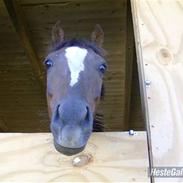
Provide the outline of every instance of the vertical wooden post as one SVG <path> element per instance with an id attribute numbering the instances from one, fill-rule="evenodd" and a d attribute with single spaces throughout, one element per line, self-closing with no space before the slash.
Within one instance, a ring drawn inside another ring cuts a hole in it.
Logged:
<path id="1" fill-rule="evenodd" d="M 136 44 L 138 64 L 141 86 L 141 91 L 144 107 L 144 113 L 146 118 L 146 122 L 148 137 L 150 163 L 152 167 L 177 167 L 183 165 L 183 158 L 182 154 L 183 150 L 183 105 L 183 97 L 182 93 L 183 89 L 183 22 L 182 24 L 183 16 L 183 1 L 179 0 L 175 1 L 171 0 L 162 1 L 154 0 L 131 0 Z M 173 181 L 182 182 L 183 178 L 178 177 L 173 179 L 167 178 L 162 179 L 167 182 Z M 159 178 L 155 177 L 153 181 L 159 181 Z"/>
<path id="2" fill-rule="evenodd" d="M 129 129 L 129 125 L 130 121 L 129 122 L 130 110 L 131 97 L 132 79 L 133 68 L 134 52 L 134 39 L 133 26 L 131 13 L 131 9 L 130 0 L 127 0 L 127 12 L 126 25 L 127 29 L 126 38 L 126 54 L 125 71 L 125 93 L 124 97 L 125 105 L 124 115 L 125 117 L 124 121 L 125 127 L 124 125 L 125 130 L 127 130 Z"/>

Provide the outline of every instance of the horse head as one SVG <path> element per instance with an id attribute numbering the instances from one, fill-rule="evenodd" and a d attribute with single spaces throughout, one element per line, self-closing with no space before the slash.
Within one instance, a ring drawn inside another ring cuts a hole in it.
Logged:
<path id="1" fill-rule="evenodd" d="M 55 148 L 60 152 L 67 155 L 72 155 L 80 152 L 84 149 L 93 130 L 95 113 L 96 107 L 100 99 L 102 90 L 103 77 L 107 67 L 105 57 L 105 52 L 102 48 L 102 44 L 104 39 L 104 34 L 102 28 L 98 25 L 96 25 L 94 30 L 91 35 L 91 41 L 76 39 L 68 40 L 64 40 L 64 32 L 59 21 L 57 22 L 52 29 L 52 42 L 53 48 L 46 58 L 44 62 L 47 69 L 47 99 L 49 115 L 51 120 L 50 126 L 54 139 Z"/>

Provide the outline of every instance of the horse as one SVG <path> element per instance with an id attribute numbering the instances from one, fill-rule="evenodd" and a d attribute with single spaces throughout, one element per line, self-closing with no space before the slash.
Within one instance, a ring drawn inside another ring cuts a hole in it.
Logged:
<path id="1" fill-rule="evenodd" d="M 50 128 L 53 138 L 54 145 L 56 150 L 65 155 L 74 155 L 84 150 L 89 138 L 93 131 L 103 131 L 103 126 L 97 118 L 100 119 L 100 116 L 96 114 L 96 108 L 103 94 L 104 89 L 103 84 L 103 78 L 107 69 L 106 52 L 102 47 L 104 39 L 104 33 L 99 23 L 95 26 L 94 30 L 91 34 L 91 40 L 81 39 L 76 39 L 64 40 L 64 32 L 60 20 L 53 26 L 51 34 L 52 45 L 50 52 L 47 56 L 44 61 L 46 68 L 46 78 L 47 82 L 46 91 L 48 110 L 50 121 Z"/>

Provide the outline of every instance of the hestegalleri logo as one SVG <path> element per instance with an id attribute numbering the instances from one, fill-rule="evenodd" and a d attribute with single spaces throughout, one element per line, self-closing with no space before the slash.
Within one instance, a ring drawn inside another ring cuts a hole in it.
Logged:
<path id="1" fill-rule="evenodd" d="M 161 178 L 172 178 L 183 177 L 183 167 L 154 167 L 150 169 L 149 167 L 148 172 L 149 176 Z"/>

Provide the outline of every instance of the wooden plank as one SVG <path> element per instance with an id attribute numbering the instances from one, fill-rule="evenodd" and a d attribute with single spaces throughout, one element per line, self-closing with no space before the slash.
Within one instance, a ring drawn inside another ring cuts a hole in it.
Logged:
<path id="1" fill-rule="evenodd" d="M 182 154 L 183 150 L 183 103 L 183 94 L 182 96 L 183 87 L 183 26 L 182 22 L 183 18 L 183 0 L 176 0 L 178 1 L 170 0 L 162 1 L 156 0 L 131 0 L 132 5 L 134 25 L 138 60 L 138 64 L 141 81 L 141 89 L 144 99 L 146 119 L 149 143 L 150 156 L 151 160 L 150 161 L 152 166 L 183 166 L 183 158 Z M 168 182 L 173 181 L 182 182 L 183 178 L 164 179 L 162 180 Z M 161 181 L 157 177 L 154 181 Z"/>
<path id="2" fill-rule="evenodd" d="M 26 22 L 25 22 L 23 13 L 20 6 L 18 2 L 20 1 L 16 0 L 4 0 L 1 2 L 5 4 L 3 4 L 4 10 L 6 10 L 8 14 L 14 28 L 18 34 L 23 47 L 28 57 L 32 67 L 34 73 L 37 79 L 40 83 L 42 86 L 43 84 L 43 68 L 41 67 L 41 63 L 36 52 L 33 47 L 30 37 L 30 34 L 27 27 Z"/>
<path id="3" fill-rule="evenodd" d="M 149 182 L 149 179 L 147 175 L 148 159 L 146 141 L 146 132 L 139 132 L 133 136 L 129 136 L 128 132 L 107 132 L 105 133 L 94 133 L 90 139 L 85 151 L 79 154 L 83 156 L 88 157 L 90 161 L 84 165 L 80 167 L 73 166 L 72 160 L 79 155 L 71 156 L 64 156 L 56 151 L 53 146 L 52 137 L 50 133 L 32 133 L 27 134 L 19 133 L 0 133 L 0 140 L 0 181 L 3 182 L 13 181 L 18 182 L 62 182 L 136 182 Z"/>
<path id="4" fill-rule="evenodd" d="M 141 131 L 145 130 L 145 121 L 143 117 L 142 107 L 140 98 L 140 94 L 139 79 L 138 72 L 136 60 L 136 55 L 134 55 L 133 72 L 132 76 L 133 76 L 132 80 L 131 97 L 130 111 L 130 115 L 129 120 L 130 120 L 129 125 L 130 129 L 140 130 Z"/>
<path id="5" fill-rule="evenodd" d="M 12 21 L 18 19 L 14 15 L 12 20 L 3 1 L 0 1 L 0 53 L 0 100 L 1 98 L 0 107 L 0 132 L 44 132 L 49 131 L 49 126 L 46 103 L 45 96 L 42 91 L 41 85 L 37 76 L 37 80 L 32 70 L 29 57 L 25 53 L 29 48 L 29 43 L 24 43 L 27 44 L 27 49 L 20 44 L 23 38 L 25 42 L 27 34 L 21 33 L 17 34 L 18 30 L 20 32 L 25 30 L 21 27 L 18 27 L 21 22 L 17 23 L 15 28 Z M 35 61 L 36 62 L 41 60 Z M 10 3 L 10 1 L 7 2 Z"/>
<path id="6" fill-rule="evenodd" d="M 22 5 L 27 6 L 34 5 L 38 6 L 45 5 L 53 4 L 52 5 L 62 4 L 64 6 L 74 3 L 89 2 L 98 2 L 98 0 L 74 0 L 70 1 L 64 0 L 51 0 L 53 1 L 47 0 L 43 0 L 45 1 L 39 0 L 20 0 Z"/>
<path id="7" fill-rule="evenodd" d="M 125 128 L 123 129 L 127 130 L 129 129 L 130 121 L 129 122 L 130 110 L 131 96 L 132 78 L 133 68 L 134 50 L 134 41 L 133 28 L 130 4 L 130 0 L 128 0 L 127 3 L 127 16 L 126 35 L 127 33 L 126 40 L 126 51 L 125 68 L 125 87 L 124 85 L 125 90 L 124 105 L 125 105 L 124 109 L 125 119 Z"/>

